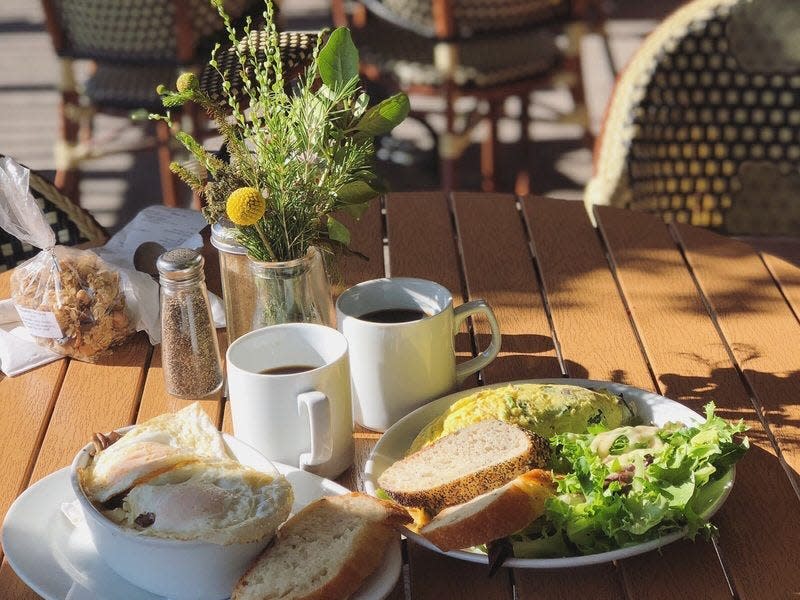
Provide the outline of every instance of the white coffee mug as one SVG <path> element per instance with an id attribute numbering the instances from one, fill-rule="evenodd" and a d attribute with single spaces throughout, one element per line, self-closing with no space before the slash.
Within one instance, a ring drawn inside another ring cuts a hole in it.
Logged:
<path id="1" fill-rule="evenodd" d="M 271 326 L 253 331 L 235 340 L 227 350 L 228 387 L 235 436 L 255 448 L 271 460 L 299 467 L 324 477 L 335 478 L 352 464 L 354 451 L 350 378 L 347 342 L 343 335 L 334 329 L 320 325 L 303 323 L 292 323 Z"/>
<path id="2" fill-rule="evenodd" d="M 491 362 L 498 354 L 501 342 L 499 327 L 493 312 L 486 302 L 479 300 L 468 302 L 454 309 L 452 295 L 445 287 L 431 281 L 413 278 L 385 278 L 364 282 L 345 291 L 336 302 L 338 327 L 349 343 L 355 421 L 371 430 L 384 431 L 405 415 L 429 401 L 447 393 L 466 378 Z M 473 359 L 456 365 L 454 338 L 465 318 L 478 313 L 485 315 L 491 325 L 492 339 L 487 349 Z M 401 322 L 376 322 L 374 312 L 388 310 L 395 314 L 387 316 L 403 317 L 397 310 L 425 313 L 423 317 Z"/>

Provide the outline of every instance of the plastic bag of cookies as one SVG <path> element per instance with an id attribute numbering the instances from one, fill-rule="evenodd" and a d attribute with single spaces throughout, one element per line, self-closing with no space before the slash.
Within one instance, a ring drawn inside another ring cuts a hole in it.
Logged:
<path id="1" fill-rule="evenodd" d="M 83 360 L 94 361 L 113 346 L 121 342 L 135 331 L 126 308 L 125 296 L 120 286 L 120 274 L 92 252 L 59 246 L 42 252 L 31 260 L 16 268 L 11 279 L 12 297 L 23 322 L 37 342 L 59 353 Z"/>
<path id="2" fill-rule="evenodd" d="M 15 268 L 11 278 L 11 295 L 20 318 L 30 334 L 38 343 L 55 351 L 81 360 L 94 361 L 136 331 L 136 321 L 128 310 L 121 272 L 90 251 L 55 245 L 55 235 L 33 197 L 28 192 L 29 171 L 5 157 L 0 164 L 0 226 L 21 241 L 42 249 L 40 253 Z"/>

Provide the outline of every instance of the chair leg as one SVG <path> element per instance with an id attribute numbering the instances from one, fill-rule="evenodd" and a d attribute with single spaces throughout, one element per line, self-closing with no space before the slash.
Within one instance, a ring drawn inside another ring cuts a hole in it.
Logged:
<path id="1" fill-rule="evenodd" d="M 520 95 L 521 106 L 520 121 L 521 132 L 520 136 L 522 167 L 517 173 L 514 190 L 516 195 L 521 196 L 525 196 L 529 194 L 531 189 L 530 182 L 530 150 L 532 145 L 530 138 L 530 125 L 531 121 L 529 111 L 530 93 Z"/>
<path id="2" fill-rule="evenodd" d="M 77 109 L 79 105 L 79 95 L 77 91 L 72 70 L 72 62 L 68 60 L 62 60 L 60 64 L 61 70 L 61 99 L 59 108 L 60 138 L 56 144 L 55 157 L 56 166 L 55 185 L 62 193 L 80 205 L 80 175 L 74 154 L 79 142 L 80 130 L 80 120 L 77 114 Z"/>
<path id="3" fill-rule="evenodd" d="M 457 167 L 456 163 L 457 159 L 455 148 L 455 139 L 457 135 L 455 129 L 455 98 L 450 89 L 450 85 L 446 85 L 444 96 L 445 102 L 445 133 L 441 137 L 437 145 L 439 150 L 440 158 L 440 181 L 443 192 L 451 192 L 457 187 Z"/>
<path id="4" fill-rule="evenodd" d="M 489 101 L 489 105 L 487 117 L 489 124 L 488 133 L 482 142 L 480 158 L 481 166 L 481 175 L 482 179 L 481 184 L 482 190 L 486 192 L 492 192 L 496 189 L 495 173 L 498 145 L 497 133 L 498 121 L 500 114 L 500 107 L 497 101 Z"/>
<path id="5" fill-rule="evenodd" d="M 157 152 L 159 164 L 160 179 L 162 190 L 163 200 L 163 204 L 170 207 L 176 207 L 178 204 L 176 180 L 174 174 L 170 171 L 169 166 L 172 161 L 172 153 L 169 145 L 171 136 L 169 125 L 163 121 L 156 121 Z"/>

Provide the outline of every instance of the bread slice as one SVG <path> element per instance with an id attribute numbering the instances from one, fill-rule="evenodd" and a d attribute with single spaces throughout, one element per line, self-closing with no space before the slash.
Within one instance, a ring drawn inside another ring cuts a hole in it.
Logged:
<path id="1" fill-rule="evenodd" d="M 443 551 L 447 551 L 484 544 L 509 535 L 522 529 L 544 513 L 545 501 L 555 493 L 555 487 L 550 471 L 535 469 L 518 477 L 502 487 L 479 496 L 466 503 L 445 508 L 418 532 Z"/>
<path id="2" fill-rule="evenodd" d="M 469 426 L 445 437 L 393 464 L 378 477 L 378 485 L 395 501 L 405 506 L 424 508 L 434 515 L 445 507 L 462 503 L 504 484 L 533 468 L 545 467 L 549 460 L 550 451 L 548 441 L 536 434 L 499 420 L 486 420 Z"/>
<path id="3" fill-rule="evenodd" d="M 405 510 L 393 503 L 359 493 L 352 493 L 348 495 L 325 497 L 310 504 L 286 522 L 279 531 L 274 545 L 268 547 L 237 583 L 231 596 L 231 600 L 315 600 L 346 599 L 358 589 L 367 577 L 379 567 L 390 542 L 398 536 L 397 528 L 411 520 Z"/>

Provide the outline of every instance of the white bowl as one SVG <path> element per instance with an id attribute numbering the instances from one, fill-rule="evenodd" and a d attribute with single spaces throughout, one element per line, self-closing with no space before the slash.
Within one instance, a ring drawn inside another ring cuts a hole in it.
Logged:
<path id="1" fill-rule="evenodd" d="M 94 444 L 87 444 L 76 456 L 71 464 L 70 481 L 98 553 L 115 572 L 135 585 L 155 594 L 175 599 L 218 600 L 229 598 L 235 583 L 270 541 L 271 536 L 256 542 L 222 545 L 196 540 L 174 540 L 149 537 L 118 525 L 106 517 L 89 501 L 78 480 L 78 469 L 87 466 Z M 229 435 L 222 434 L 230 452 L 242 464 L 277 476 L 278 472 L 269 460 L 249 446 Z M 131 426 L 117 430 L 121 433 L 128 431 Z"/>

